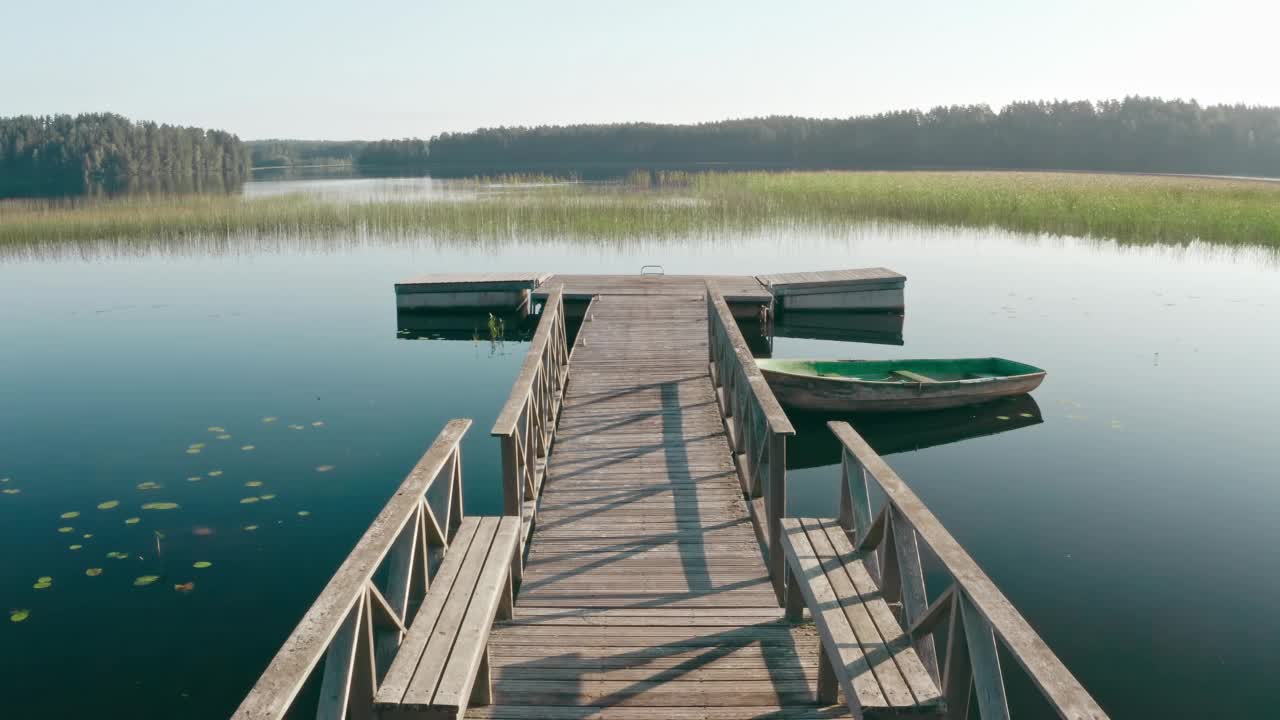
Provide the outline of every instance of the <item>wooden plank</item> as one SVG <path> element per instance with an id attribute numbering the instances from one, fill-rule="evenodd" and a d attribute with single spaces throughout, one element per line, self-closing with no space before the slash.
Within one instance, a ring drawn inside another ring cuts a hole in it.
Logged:
<path id="1" fill-rule="evenodd" d="M 354 607 L 362 600 L 367 585 L 407 523 L 414 520 L 423 497 L 451 457 L 471 424 L 470 420 L 460 419 L 449 422 L 377 516 L 278 652 L 233 716 L 237 720 L 253 720 L 284 717 L 301 688 L 326 653 Z"/>
<path id="2" fill-rule="evenodd" d="M 1054 709 L 1064 718 L 1105 718 L 1106 714 L 990 579 L 908 486 L 866 443 L 847 423 L 834 421 L 827 425 L 847 449 L 876 480 L 888 499 L 916 531 L 918 541 L 928 547 L 961 589 L 974 608 L 990 625 L 996 638 L 1000 640 Z"/>
<path id="3" fill-rule="evenodd" d="M 517 605 L 519 619 L 496 626 L 489 639 L 496 705 L 467 714 L 544 717 L 585 706 L 606 717 L 635 708 L 647 717 L 682 717 L 695 705 L 697 717 L 754 717 L 756 708 L 784 719 L 794 707 L 812 713 L 819 653 L 815 630 L 779 623 L 782 617 L 746 506 L 707 366 L 708 313 L 703 279 L 660 287 L 622 279 L 594 300 L 572 353 L 570 379 L 547 463 L 546 478 Z M 686 297 L 665 296 L 650 291 L 681 287 Z M 847 708 L 836 708 L 829 716 L 847 717 Z"/>
<path id="4" fill-rule="evenodd" d="M 870 659 L 866 657 L 855 633 L 843 611 L 837 592 L 830 583 L 800 521 L 796 519 L 784 519 L 782 523 L 784 551 L 822 639 L 822 652 L 826 653 L 836 670 L 836 676 L 850 705 L 861 709 L 890 707 L 892 703 L 885 695 L 872 671 Z"/>
<path id="5" fill-rule="evenodd" d="M 487 649 L 487 639 L 497 613 L 503 589 L 507 587 L 512 559 L 519 539 L 520 523 L 519 518 L 505 517 L 496 522 L 495 532 L 486 556 L 481 560 L 483 567 L 457 632 L 457 637 L 448 661 L 439 679 L 431 705 L 435 708 L 465 708 L 469 699 Z M 490 693 L 486 690 L 482 694 L 487 697 Z"/>
<path id="6" fill-rule="evenodd" d="M 894 657 L 904 647 L 892 647 L 887 644 L 871 615 L 870 606 L 877 604 L 889 611 L 877 594 L 869 597 L 860 594 L 844 568 L 849 564 L 861 569 L 861 560 L 847 556 L 841 556 L 832 546 L 821 523 L 803 519 L 798 522 L 804 528 L 807 539 L 834 594 L 837 602 L 865 657 L 888 705 L 896 707 L 908 707 L 915 704 L 915 699 Z"/>
<path id="7" fill-rule="evenodd" d="M 918 383 L 926 384 L 938 382 L 934 379 L 921 374 L 906 370 L 894 370 L 890 373 L 906 380 Z"/>
<path id="8" fill-rule="evenodd" d="M 450 548 L 437 572 L 427 595 L 410 624 L 410 629 L 381 684 L 375 697 L 375 706 L 393 706 L 401 703 L 430 639 L 436 623 L 446 603 L 472 544 L 480 525 L 479 518 L 470 517 L 463 520 Z"/>
<path id="9" fill-rule="evenodd" d="M 435 707 L 435 699 L 443 674 L 451 663 L 462 625 L 482 572 L 498 526 L 498 517 L 482 517 L 479 521 L 475 536 L 458 571 L 454 581 L 435 621 L 431 626 L 418 629 L 417 618 L 410 628 L 410 638 L 417 634 L 428 634 L 428 640 L 402 698 L 399 704 L 409 709 L 424 710 Z M 467 670 L 475 669 L 473 664 Z"/>
<path id="10" fill-rule="evenodd" d="M 878 636 L 873 640 L 881 643 L 881 651 L 890 657 L 904 680 L 915 704 L 921 706 L 936 706 L 941 704 L 941 693 L 913 647 L 909 636 L 899 624 L 883 598 L 883 590 L 875 585 L 842 529 L 835 521 L 803 521 L 812 541 L 821 535 L 826 542 L 825 549 L 829 549 L 839 566 L 835 572 L 829 572 L 829 577 L 844 574 L 860 598 Z"/>

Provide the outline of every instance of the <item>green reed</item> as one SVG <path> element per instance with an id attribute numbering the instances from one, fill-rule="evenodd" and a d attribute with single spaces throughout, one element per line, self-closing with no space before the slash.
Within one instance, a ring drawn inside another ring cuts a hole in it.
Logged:
<path id="1" fill-rule="evenodd" d="M 727 173 L 639 172 L 614 185 L 567 184 L 546 176 L 511 176 L 467 183 L 476 191 L 468 199 L 336 201 L 297 195 L 251 198 L 201 195 L 74 201 L 0 201 L 0 246 L 14 246 L 107 240 L 121 241 L 244 235 L 335 235 L 367 232 L 422 236 L 459 242 L 544 238 L 584 241 L 711 236 L 781 227 L 837 227 L 870 220 L 892 220 L 1114 239 L 1123 242 L 1183 243 L 1195 240 L 1236 245 L 1280 245 L 1280 183 L 1151 176 L 992 172 L 741 172 Z"/>

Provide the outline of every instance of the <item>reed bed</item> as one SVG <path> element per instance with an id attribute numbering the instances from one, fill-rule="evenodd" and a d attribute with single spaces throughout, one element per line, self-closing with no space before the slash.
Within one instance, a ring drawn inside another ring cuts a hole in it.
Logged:
<path id="1" fill-rule="evenodd" d="M 245 198 L 229 196 L 147 196 L 105 200 L 0 202 L 0 245 L 13 246 L 105 240 L 126 241 L 261 234 L 324 235 L 359 233 L 423 234 L 454 241 L 536 237 L 582 241 L 703 236 L 780 227 L 828 227 L 870 220 L 893 220 L 1111 239 L 1128 243 L 1188 243 L 1196 240 L 1220 244 L 1280 246 L 1280 183 L 1174 177 L 1002 172 L 807 172 L 637 173 L 617 184 L 568 184 L 554 178 L 522 176 L 470 181 L 475 191 L 464 199 L 340 201 L 297 195 Z"/>

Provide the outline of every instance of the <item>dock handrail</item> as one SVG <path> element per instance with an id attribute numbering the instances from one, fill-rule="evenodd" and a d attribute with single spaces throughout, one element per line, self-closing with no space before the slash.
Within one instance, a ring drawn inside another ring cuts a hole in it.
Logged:
<path id="1" fill-rule="evenodd" d="M 795 430 L 763 377 L 728 305 L 716 284 L 708 281 L 707 296 L 710 370 L 744 493 L 751 503 L 752 512 L 763 527 L 769 571 L 779 603 L 785 600 L 785 561 L 779 546 L 782 518 L 786 513 L 786 438 L 795 434 Z"/>
<path id="2" fill-rule="evenodd" d="M 844 422 L 832 421 L 826 424 L 842 443 L 840 524 L 850 535 L 854 547 L 867 555 L 863 560 L 890 604 L 900 603 L 901 622 L 906 627 L 921 658 L 946 697 L 949 717 L 966 718 L 975 693 L 981 719 L 1010 717 L 996 642 L 1022 667 L 1045 700 L 1061 718 L 1102 719 L 1108 716 L 990 579 L 916 495 L 851 426 Z M 921 543 L 934 554 L 951 583 L 932 603 L 928 602 L 919 550 Z M 940 674 L 934 634 L 946 624 L 947 644 Z M 886 498 L 873 517 L 867 479 L 875 483 Z"/>
<path id="3" fill-rule="evenodd" d="M 546 298 L 538 325 L 510 394 L 493 427 L 490 435 L 499 439 L 502 457 L 504 514 L 520 517 L 522 521 L 521 550 L 526 540 L 532 517 L 525 509 L 525 504 L 536 501 L 567 378 L 569 355 L 562 288 L 556 287 Z"/>
<path id="4" fill-rule="evenodd" d="M 462 518 L 462 482 L 460 441 L 473 422 L 468 419 L 451 419 L 381 511 L 288 638 L 234 714 L 232 720 L 278 720 L 290 714 L 302 688 L 323 661 L 316 718 L 345 718 L 350 707 L 354 718 L 371 715 L 377 680 L 389 667 L 410 622 L 408 615 L 421 601 Z M 447 485 L 442 519 L 438 517 L 427 495 L 442 477 Z"/>

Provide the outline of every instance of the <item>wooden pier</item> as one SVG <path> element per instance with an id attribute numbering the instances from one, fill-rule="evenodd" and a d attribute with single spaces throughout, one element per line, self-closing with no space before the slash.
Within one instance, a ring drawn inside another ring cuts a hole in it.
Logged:
<path id="1" fill-rule="evenodd" d="M 661 281 L 550 275 L 515 291 L 542 308 L 526 359 L 491 433 L 503 458 L 504 518 L 463 518 L 460 440 L 470 421 L 454 421 L 433 444 L 301 622 L 235 714 L 240 720 L 311 716 L 322 718 L 459 718 L 586 720 L 887 717 L 1008 718 L 1004 672 L 1021 672 L 1060 718 L 1104 718 L 1102 710 L 907 486 L 846 423 L 830 423 L 842 451 L 840 492 L 829 519 L 791 519 L 786 510 L 786 444 L 796 432 L 764 382 L 736 322 L 730 298 L 751 305 L 774 296 L 738 279 L 697 278 Z M 588 305 L 572 348 L 567 340 L 565 301 L 582 292 Z M 926 588 L 924 562 L 945 582 Z"/>

